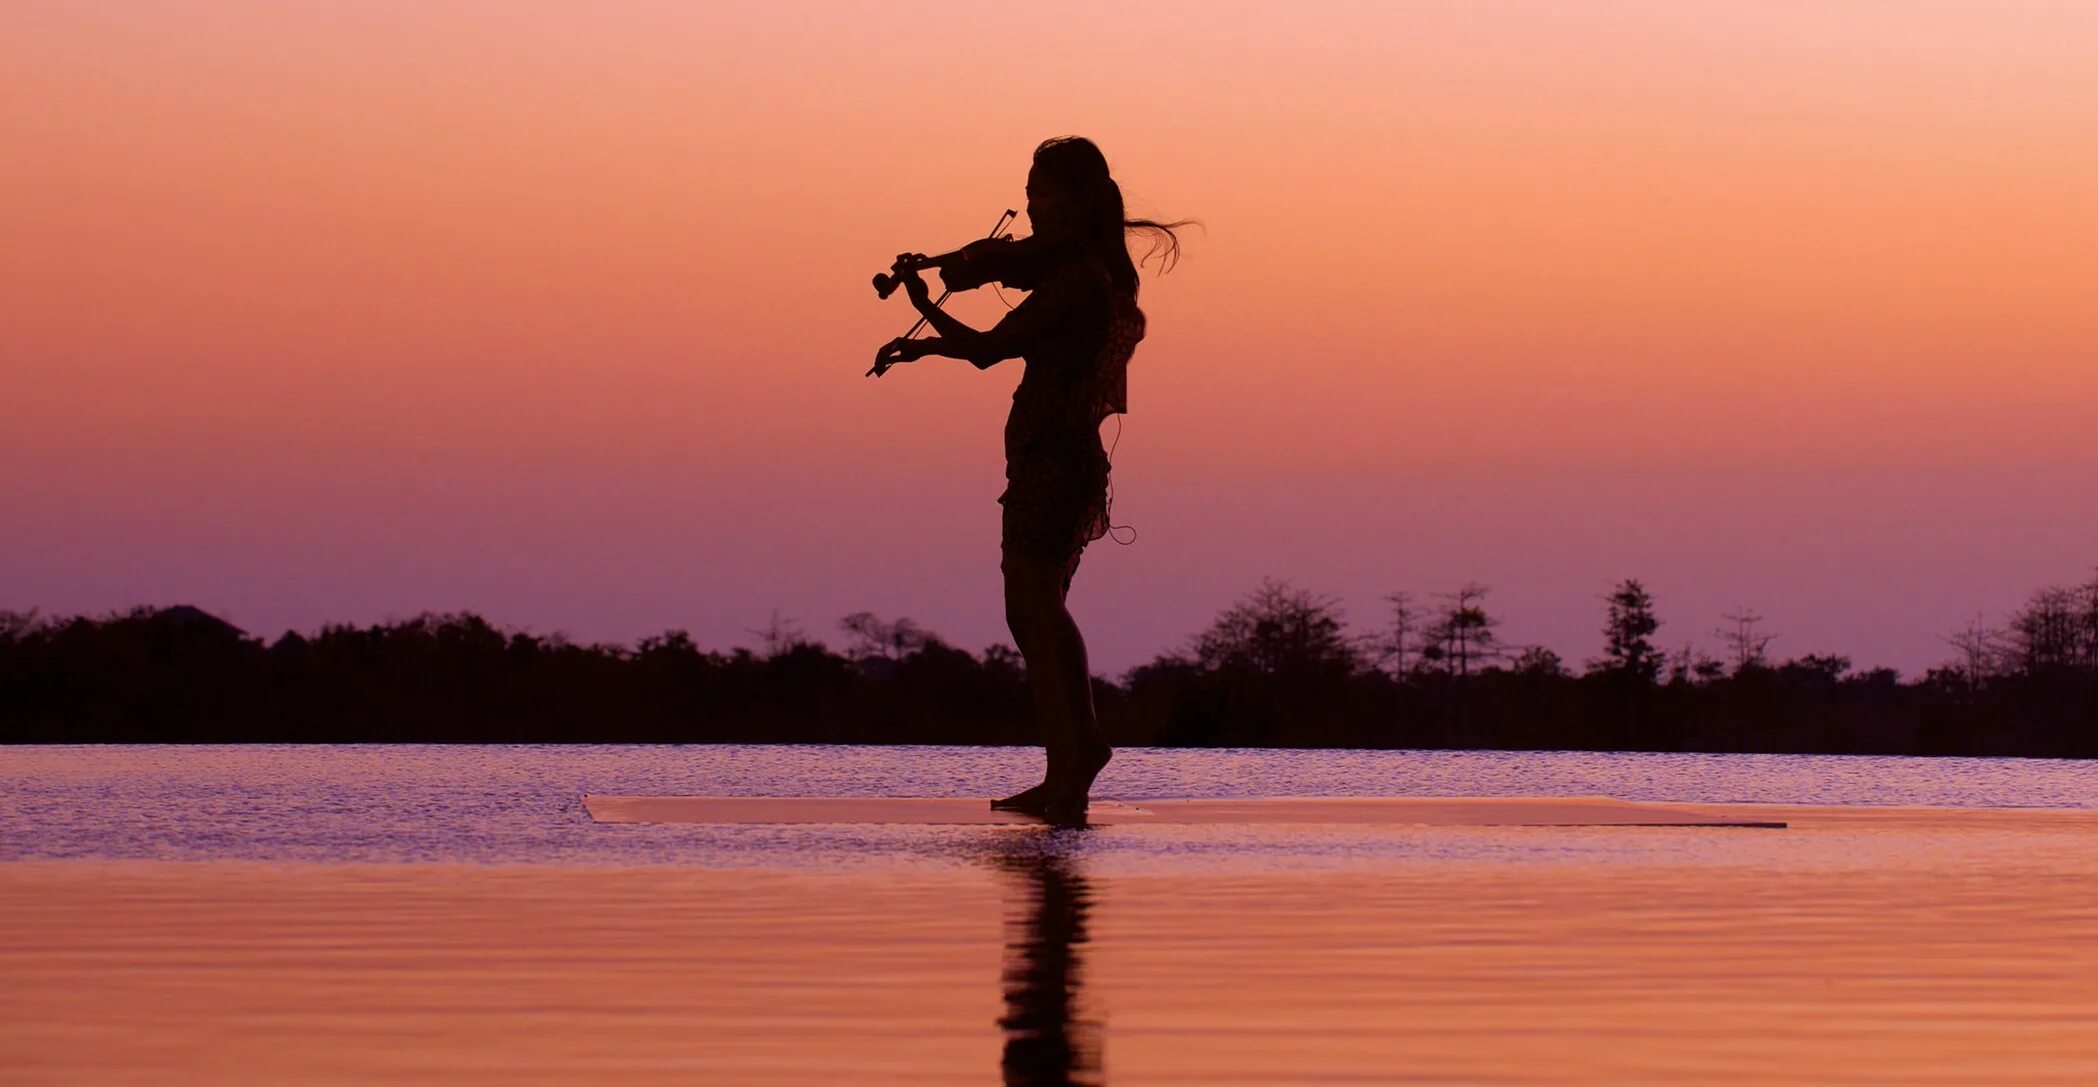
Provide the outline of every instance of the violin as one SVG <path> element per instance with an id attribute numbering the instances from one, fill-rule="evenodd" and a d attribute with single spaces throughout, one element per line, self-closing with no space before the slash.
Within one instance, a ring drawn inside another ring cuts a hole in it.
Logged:
<path id="1" fill-rule="evenodd" d="M 889 273 L 877 273 L 872 281 L 878 297 L 884 300 L 891 296 L 901 283 L 901 273 L 931 268 L 939 270 L 945 290 L 935 307 L 943 303 L 947 295 L 958 289 L 971 289 L 982 285 L 983 280 L 974 281 L 967 287 L 961 287 L 950 281 L 949 272 L 951 268 L 957 272 L 970 264 L 969 245 L 1006 242 L 1010 240 L 1008 224 L 1017 215 L 1012 209 L 1006 209 L 987 237 L 948 253 L 930 257 L 923 254 L 909 253 L 899 255 Z M 904 338 L 910 338 L 923 323 L 922 318 L 919 326 L 915 326 Z M 978 256 L 987 251 L 977 250 Z"/>
<path id="2" fill-rule="evenodd" d="M 939 309 L 953 292 L 975 289 L 993 282 L 1019 290 L 1033 290 L 1043 274 L 1060 262 L 1076 242 L 1071 239 L 1046 239 L 1038 235 L 1014 239 L 1007 226 L 1017 213 L 1007 208 L 988 236 L 949 252 L 932 256 L 916 253 L 899 254 L 889 273 L 876 274 L 871 280 L 879 298 L 886 299 L 903 283 L 903 274 L 931 268 L 938 272 L 944 290 L 932 305 Z M 923 315 L 900 339 L 911 340 L 929 323 Z M 878 365 L 867 373 L 879 377 L 888 367 Z"/>
<path id="3" fill-rule="evenodd" d="M 958 249 L 940 255 L 901 254 L 890 273 L 877 274 L 873 280 L 878 296 L 887 299 L 901 282 L 900 273 L 907 270 L 936 269 L 947 293 L 974 289 L 993 282 L 1021 290 L 1032 290 L 1040 276 L 1070 243 L 1032 236 L 1020 238 L 997 234 L 968 243 Z"/>

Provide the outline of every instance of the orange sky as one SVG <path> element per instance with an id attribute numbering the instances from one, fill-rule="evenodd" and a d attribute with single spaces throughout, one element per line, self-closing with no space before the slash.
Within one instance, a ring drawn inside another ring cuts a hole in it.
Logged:
<path id="1" fill-rule="evenodd" d="M 774 607 L 824 637 L 849 610 L 909 615 L 972 650 L 1002 638 L 996 564 L 999 429 L 1018 363 L 982 374 L 936 359 L 865 380 L 873 349 L 910 323 L 904 301 L 877 302 L 866 282 L 896 251 L 951 248 L 1020 202 L 1028 152 L 1044 136 L 1081 132 L 1102 144 L 1137 213 L 1203 219 L 1180 269 L 1144 287 L 1151 334 L 1137 355 L 1116 467 L 1116 518 L 1139 529 L 1135 546 L 1093 545 L 1073 597 L 1105 671 L 1175 644 L 1266 574 L 1335 594 L 1365 622 L 1384 591 L 1488 583 L 1507 637 L 1589 657 L 1609 582 L 1639 575 L 1660 597 L 1664 642 L 1707 641 L 1720 612 L 1745 604 L 1769 616 L 1779 654 L 1835 650 L 1913 670 L 1947 656 L 1936 635 L 2098 563 L 2098 8 L 2080 4 L 1107 5 L 10 3 L 0 17 L 0 368 L 9 414 L 0 434 L 0 607 L 77 611 L 192 601 L 259 632 L 469 607 L 504 623 L 616 640 L 683 626 L 712 647 L 744 642 Z M 1004 311 L 986 291 L 955 309 L 982 324 Z"/>

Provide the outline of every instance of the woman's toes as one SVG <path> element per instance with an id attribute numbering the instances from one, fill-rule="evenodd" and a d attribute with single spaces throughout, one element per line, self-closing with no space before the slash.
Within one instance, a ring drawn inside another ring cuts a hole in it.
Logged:
<path id="1" fill-rule="evenodd" d="M 1047 804 L 1050 787 L 1047 781 L 1007 797 L 990 801 L 991 808 L 1005 810 L 1036 810 Z"/>

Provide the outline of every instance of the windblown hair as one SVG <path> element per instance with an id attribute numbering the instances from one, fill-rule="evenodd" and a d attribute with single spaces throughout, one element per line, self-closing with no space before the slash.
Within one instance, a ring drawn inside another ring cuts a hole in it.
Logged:
<path id="1" fill-rule="evenodd" d="M 1180 257 L 1180 242 L 1175 229 L 1193 224 L 1192 219 L 1169 222 L 1127 218 L 1121 190 L 1110 174 L 1104 155 L 1091 140 L 1074 135 L 1047 139 L 1034 150 L 1033 162 L 1043 175 L 1073 195 L 1085 211 L 1085 221 L 1078 227 L 1083 243 L 1104 257 L 1116 286 L 1134 296 L 1139 289 L 1138 263 L 1131 258 L 1125 235 L 1134 232 L 1149 232 L 1154 240 L 1142 263 L 1160 255 L 1160 271 L 1170 270 Z"/>

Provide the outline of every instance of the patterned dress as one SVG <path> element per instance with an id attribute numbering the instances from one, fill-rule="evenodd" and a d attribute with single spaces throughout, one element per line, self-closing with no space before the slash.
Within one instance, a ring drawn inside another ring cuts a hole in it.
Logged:
<path id="1" fill-rule="evenodd" d="M 1098 429 L 1108 414 L 1126 413 L 1126 367 L 1145 330 L 1145 318 L 1132 296 L 1115 289 L 1104 267 L 1096 259 L 1059 266 L 1013 313 L 1042 319 L 1048 330 L 1023 350 L 1025 368 L 1005 427 L 1006 487 L 1000 498 L 1003 550 L 1060 565 L 1067 592 L 1084 546 L 1109 531 L 1108 460 Z"/>

